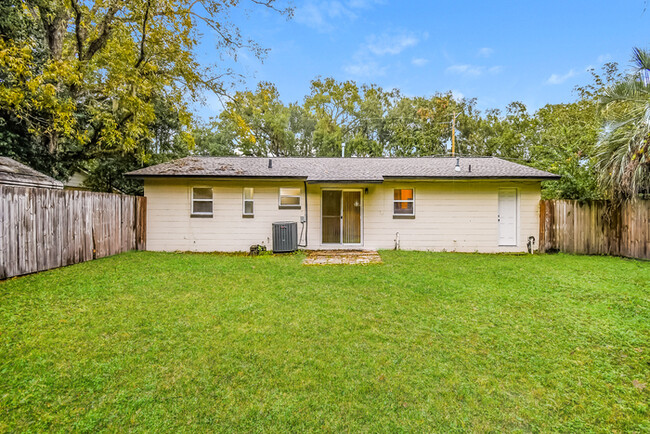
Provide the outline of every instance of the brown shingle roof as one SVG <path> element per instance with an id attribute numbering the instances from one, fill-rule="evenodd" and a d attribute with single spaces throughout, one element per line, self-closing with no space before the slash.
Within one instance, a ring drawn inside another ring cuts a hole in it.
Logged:
<path id="1" fill-rule="evenodd" d="M 255 157 L 188 157 L 129 172 L 127 176 L 139 178 L 153 177 L 254 178 L 295 178 L 314 183 L 321 182 L 382 182 L 386 179 L 397 178 L 487 179 L 491 178 L 512 179 L 538 179 L 542 180 L 559 179 L 557 175 L 494 157 L 460 157 L 459 161 L 461 170 L 457 172 L 455 168 L 457 159 L 453 157 L 385 158 L 299 158 L 289 157 L 277 158 Z M 271 159 L 272 166 L 268 167 Z"/>
<path id="2" fill-rule="evenodd" d="M 0 157 L 0 184 L 27 187 L 38 187 L 58 189 L 63 189 L 63 184 L 61 182 L 12 159 L 7 157 Z"/>

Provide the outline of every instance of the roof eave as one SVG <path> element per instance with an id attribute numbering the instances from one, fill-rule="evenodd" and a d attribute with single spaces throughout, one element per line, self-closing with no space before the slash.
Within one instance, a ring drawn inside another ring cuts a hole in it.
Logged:
<path id="1" fill-rule="evenodd" d="M 0 185 L 5 185 L 15 187 L 35 187 L 40 188 L 59 189 L 63 189 L 63 183 L 57 180 L 51 179 L 53 180 L 31 179 L 27 178 L 17 179 L 8 179 L 4 178 L 0 180 Z"/>
<path id="2" fill-rule="evenodd" d="M 156 178 L 201 178 L 208 179 L 212 178 L 223 179 L 275 179 L 279 180 L 286 179 L 299 179 L 306 180 L 307 176 L 299 176 L 279 175 L 275 176 L 261 175 L 225 175 L 203 174 L 139 174 L 130 172 L 123 175 L 126 177 L 135 179 Z"/>
<path id="3" fill-rule="evenodd" d="M 186 174 L 125 174 L 126 177 L 136 179 L 152 179 L 159 178 L 163 179 L 178 178 L 209 179 L 234 180 L 244 180 L 248 179 L 265 180 L 283 180 L 287 179 L 302 180 L 306 180 L 310 184 L 380 184 L 387 180 L 478 180 L 516 180 L 539 181 L 550 181 L 562 179 L 560 175 L 548 176 L 385 176 L 384 179 L 309 179 L 304 176 L 284 176 L 248 175 L 244 176 L 222 175 Z"/>
<path id="4" fill-rule="evenodd" d="M 507 175 L 481 176 L 464 176 L 460 175 L 458 176 L 384 176 L 384 179 L 389 180 L 477 180 L 492 179 L 499 180 L 497 179 L 518 180 L 542 181 L 553 180 L 558 180 L 562 177 L 558 175 L 548 176 L 517 176 L 513 175 L 511 176 Z"/>
<path id="5" fill-rule="evenodd" d="M 326 179 L 322 180 L 318 179 L 313 180 L 309 179 L 307 181 L 308 184 L 379 184 L 383 183 L 384 179 L 356 179 L 350 180 L 342 179 L 338 180 Z"/>

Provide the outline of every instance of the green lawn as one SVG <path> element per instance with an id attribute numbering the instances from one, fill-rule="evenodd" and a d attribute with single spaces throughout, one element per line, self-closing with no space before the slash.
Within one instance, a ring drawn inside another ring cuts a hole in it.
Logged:
<path id="1" fill-rule="evenodd" d="M 383 265 L 302 267 L 302 255 L 250 257 L 217 255 L 134 252 L 0 283 L 0 431 L 76 430 L 197 431 L 466 431 L 650 431 L 650 263 L 617 258 L 562 255 L 520 256 L 385 251 Z"/>

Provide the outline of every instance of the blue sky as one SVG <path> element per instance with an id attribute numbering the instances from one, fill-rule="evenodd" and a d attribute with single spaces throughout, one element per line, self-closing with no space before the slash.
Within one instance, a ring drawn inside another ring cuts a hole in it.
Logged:
<path id="1" fill-rule="evenodd" d="M 271 50 L 262 62 L 246 51 L 239 52 L 237 64 L 222 58 L 213 50 L 213 35 L 206 31 L 198 54 L 204 64 L 230 65 L 245 76 L 245 81 L 235 84 L 234 89 L 254 88 L 259 81 L 275 82 L 284 103 L 300 101 L 308 94 L 310 81 L 318 76 L 376 84 L 388 89 L 397 88 L 409 96 L 426 96 L 450 90 L 459 96 L 478 99 L 479 108 L 502 108 L 512 101 L 522 101 L 532 111 L 548 103 L 569 102 L 575 98 L 573 87 L 589 82 L 588 67 L 599 68 L 604 62 L 615 61 L 627 69 L 632 47 L 649 47 L 650 10 L 644 12 L 644 0 L 594 1 L 472 1 L 466 0 L 424 1 L 357 0 L 295 0 L 295 16 L 290 20 L 259 7 L 233 14 L 232 19 L 245 37 L 249 37 Z M 206 106 L 197 106 L 196 113 L 203 118 L 217 115 L 222 108 L 216 97 L 206 96 Z"/>

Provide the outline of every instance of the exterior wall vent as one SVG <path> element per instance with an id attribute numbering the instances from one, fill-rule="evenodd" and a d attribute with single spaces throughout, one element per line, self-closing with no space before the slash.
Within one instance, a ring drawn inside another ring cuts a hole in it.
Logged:
<path id="1" fill-rule="evenodd" d="M 297 223 L 285 221 L 286 222 L 274 222 L 272 225 L 273 253 L 283 253 L 297 251 Z"/>

